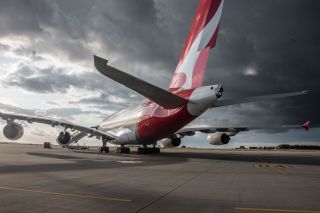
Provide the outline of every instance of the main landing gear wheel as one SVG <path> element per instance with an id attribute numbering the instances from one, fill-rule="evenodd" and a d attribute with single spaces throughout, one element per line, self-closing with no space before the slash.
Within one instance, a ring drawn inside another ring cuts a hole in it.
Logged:
<path id="1" fill-rule="evenodd" d="M 130 149 L 131 148 L 122 146 L 117 148 L 117 152 L 123 154 L 130 154 Z"/>
<path id="2" fill-rule="evenodd" d="M 103 146 L 99 148 L 99 150 L 102 154 L 103 152 L 108 153 L 109 151 L 109 147 L 105 146 Z"/>
<path id="3" fill-rule="evenodd" d="M 138 150 L 138 154 L 156 154 L 160 153 L 160 148 L 156 147 L 139 147 Z"/>

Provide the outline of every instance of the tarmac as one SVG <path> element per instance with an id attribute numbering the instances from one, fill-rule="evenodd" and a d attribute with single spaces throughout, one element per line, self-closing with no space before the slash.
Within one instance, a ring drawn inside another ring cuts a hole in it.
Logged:
<path id="1" fill-rule="evenodd" d="M 0 144 L 0 212 L 74 212 L 78 213 L 87 212 L 203 212 L 238 212 L 281 212 L 320 213 L 320 151 L 263 151 L 217 150 L 163 149 L 160 154 L 146 155 L 133 154 L 98 153 L 97 148 L 92 148 L 88 150 L 71 150 L 59 148 L 46 149 L 38 145 L 8 144 Z"/>

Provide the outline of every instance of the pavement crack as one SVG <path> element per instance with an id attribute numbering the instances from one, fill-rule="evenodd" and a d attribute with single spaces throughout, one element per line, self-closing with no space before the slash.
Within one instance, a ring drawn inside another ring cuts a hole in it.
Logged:
<path id="1" fill-rule="evenodd" d="M 155 203 L 159 201 L 171 193 L 178 189 L 186 184 L 202 175 L 203 173 L 207 171 L 207 170 L 200 172 L 192 177 L 186 180 L 172 189 L 156 199 L 152 201 L 146 205 L 136 211 L 136 213 L 137 213 L 141 212 Z"/>

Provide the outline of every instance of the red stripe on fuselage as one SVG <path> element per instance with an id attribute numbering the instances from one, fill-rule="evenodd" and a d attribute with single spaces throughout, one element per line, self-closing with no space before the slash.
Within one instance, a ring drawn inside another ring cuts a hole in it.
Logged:
<path id="1" fill-rule="evenodd" d="M 140 120 L 137 124 L 137 129 L 138 137 L 137 139 L 142 143 L 147 143 L 145 144 L 151 143 L 164 138 L 168 137 L 183 127 L 196 118 L 195 116 L 190 115 L 187 109 L 187 105 L 180 108 L 171 110 L 165 109 L 161 107 L 155 103 L 150 101 L 147 105 Z M 175 94 L 184 98 L 188 100 L 193 90 L 185 90 Z"/>
<path id="2" fill-rule="evenodd" d="M 158 117 L 153 115 L 145 118 L 138 123 L 138 139 L 140 142 L 148 144 L 164 138 L 168 137 L 174 133 L 193 120 L 195 117 L 190 115 L 187 110 L 187 106 L 183 106 L 182 108 L 178 109 L 178 111 L 163 117 Z M 157 110 L 163 111 L 163 113 L 167 113 L 169 111 L 162 108 L 158 108 Z"/>

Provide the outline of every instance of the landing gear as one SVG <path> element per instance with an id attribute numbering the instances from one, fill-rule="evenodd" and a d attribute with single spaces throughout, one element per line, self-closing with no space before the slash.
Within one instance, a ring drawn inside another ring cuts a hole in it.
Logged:
<path id="1" fill-rule="evenodd" d="M 119 146 L 121 147 L 117 147 L 117 152 L 123 154 L 130 154 L 130 148 L 129 147 L 125 147 L 124 145 Z"/>
<path id="2" fill-rule="evenodd" d="M 160 148 L 154 146 L 152 147 L 148 147 L 144 145 L 143 147 L 139 147 L 138 150 L 138 154 L 156 154 L 160 153 Z"/>
<path id="3" fill-rule="evenodd" d="M 102 147 L 99 148 L 99 150 L 102 154 L 103 152 L 108 153 L 109 152 L 109 148 L 107 145 L 106 147 L 107 141 L 105 138 L 102 138 L 102 143 L 103 143 Z"/>
<path id="4" fill-rule="evenodd" d="M 109 151 L 109 147 L 105 146 L 103 146 L 99 148 L 99 150 L 102 154 L 103 152 L 108 153 Z"/>

